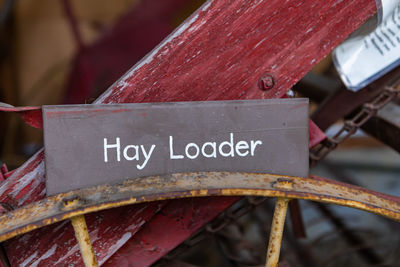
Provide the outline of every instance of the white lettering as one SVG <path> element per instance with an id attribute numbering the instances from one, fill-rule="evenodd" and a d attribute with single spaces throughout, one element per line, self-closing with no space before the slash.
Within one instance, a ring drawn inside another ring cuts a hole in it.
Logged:
<path id="1" fill-rule="evenodd" d="M 194 159 L 198 157 L 200 150 L 198 146 L 194 143 L 190 143 L 186 145 L 185 152 L 187 157 L 191 159 Z M 189 148 L 191 147 L 195 148 L 196 151 L 194 155 L 190 155 L 189 152 Z"/>
<path id="2" fill-rule="evenodd" d="M 153 144 L 150 149 L 149 153 L 147 153 L 143 145 L 140 145 L 142 152 L 145 158 L 144 163 L 141 165 L 138 164 L 137 167 L 139 170 L 143 169 L 146 165 L 151 156 L 151 155 L 153 152 L 156 146 L 156 145 Z"/>
<path id="3" fill-rule="evenodd" d="M 227 141 L 222 142 L 219 146 L 219 153 L 224 157 L 230 157 L 228 156 L 234 157 L 234 153 L 233 138 L 233 133 L 230 133 L 230 141 L 231 142 Z M 223 147 L 225 146 L 229 146 L 230 149 L 228 153 L 226 153 L 223 151 Z"/>
<path id="4" fill-rule="evenodd" d="M 117 150 L 117 160 L 119 163 L 120 159 L 120 138 L 117 137 L 116 140 L 116 144 L 112 144 L 108 145 L 107 138 L 104 138 L 104 162 L 108 162 L 108 156 L 107 149 L 112 148 L 116 148 Z"/>
<path id="5" fill-rule="evenodd" d="M 249 144 L 245 141 L 240 141 L 236 144 L 235 148 L 236 152 L 239 156 L 243 157 L 248 155 L 249 151 L 247 151 L 248 148 L 249 150 Z M 243 152 L 239 151 L 243 149 L 245 149 L 247 150 Z"/>
<path id="6" fill-rule="evenodd" d="M 262 145 L 262 141 L 258 140 L 255 142 L 253 141 L 255 140 L 251 140 L 251 156 L 254 156 L 254 151 L 257 145 Z"/>
<path id="7" fill-rule="evenodd" d="M 203 156 L 209 158 L 213 157 L 215 158 L 217 157 L 216 150 L 216 143 L 214 142 L 207 142 L 203 144 L 201 151 Z M 205 152 L 207 146 L 211 146 L 212 150 L 211 154 L 207 154 L 206 151 Z"/>
<path id="8" fill-rule="evenodd" d="M 210 141 L 199 144 L 193 142 L 187 143 L 184 149 L 178 147 L 178 151 L 182 151 L 182 154 L 176 153 L 175 149 L 179 146 L 175 144 L 174 148 L 173 136 L 169 136 L 169 150 L 170 159 L 183 159 L 187 158 L 192 160 L 202 156 L 205 158 L 230 157 L 235 157 L 235 152 L 239 157 L 254 156 L 258 145 L 259 147 L 264 143 L 260 140 L 251 140 L 234 142 L 234 133 L 229 133 L 229 140 L 219 143 Z M 144 169 L 147 165 L 155 149 L 156 145 L 152 144 L 147 152 L 145 145 L 128 145 L 121 148 L 121 141 L 119 137 L 115 137 L 115 143 L 109 143 L 107 138 L 104 138 L 104 142 L 103 146 L 104 152 L 104 162 L 108 162 L 110 159 L 110 153 L 115 153 L 117 162 L 121 162 L 121 151 L 124 160 L 131 161 L 136 160 L 138 164 L 135 166 L 140 170 Z M 112 159 L 115 159 L 114 154 L 112 154 Z M 142 163 L 139 162 L 143 159 Z"/>
<path id="9" fill-rule="evenodd" d="M 138 149 L 140 148 L 136 145 L 129 145 L 125 147 L 123 151 L 123 155 L 125 159 L 129 161 L 134 160 L 139 160 L 139 154 Z M 132 157 L 128 155 L 128 150 L 131 149 L 131 148 L 135 150 L 134 156 L 132 156 Z"/>
<path id="10" fill-rule="evenodd" d="M 169 141 L 170 155 L 170 159 L 182 159 L 185 157 L 182 155 L 174 155 L 173 148 L 173 137 L 171 136 L 169 136 Z"/>

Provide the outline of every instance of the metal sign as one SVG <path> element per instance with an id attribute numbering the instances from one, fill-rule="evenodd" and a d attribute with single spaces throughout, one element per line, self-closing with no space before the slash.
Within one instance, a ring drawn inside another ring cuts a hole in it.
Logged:
<path id="1" fill-rule="evenodd" d="M 80 188 L 109 183 L 120 183 L 127 179 L 183 172 L 204 171 L 230 171 L 253 172 L 300 176 L 308 176 L 308 99 L 281 99 L 230 101 L 185 102 L 106 105 L 82 105 L 44 106 L 43 110 L 47 196 Z"/>

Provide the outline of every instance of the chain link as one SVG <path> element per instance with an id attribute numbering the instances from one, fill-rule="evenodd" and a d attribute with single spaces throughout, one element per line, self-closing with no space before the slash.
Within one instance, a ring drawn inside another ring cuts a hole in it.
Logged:
<path id="1" fill-rule="evenodd" d="M 310 165 L 311 167 L 324 158 L 329 153 L 334 150 L 337 146 L 356 132 L 359 128 L 379 111 L 383 107 L 400 93 L 400 79 L 392 86 L 386 86 L 382 92 L 371 101 L 363 105 L 361 110 L 351 119 L 345 121 L 341 129 L 331 138 L 328 137 L 319 144 L 310 150 Z M 246 197 L 244 201 L 239 202 L 232 207 L 221 214 L 215 219 L 164 257 L 163 260 L 172 260 L 185 251 L 201 242 L 209 236 L 217 234 L 227 226 L 232 223 L 236 223 L 239 218 L 253 210 L 267 199 L 262 197 Z"/>
<path id="2" fill-rule="evenodd" d="M 222 230 L 227 226 L 238 221 L 239 218 L 253 210 L 267 200 L 269 198 L 259 197 L 245 197 L 245 199 L 236 204 L 232 207 L 228 209 L 221 214 L 215 219 L 185 241 L 172 251 L 163 257 L 163 260 L 169 261 L 174 259 L 181 254 L 190 248 L 196 245 L 211 235 L 215 235 Z M 162 265 L 162 262 L 159 263 Z"/>
<path id="3" fill-rule="evenodd" d="M 324 141 L 314 147 L 310 151 L 310 167 L 314 166 L 341 143 L 352 135 L 364 124 L 372 117 L 376 115 L 378 111 L 382 108 L 400 93 L 400 80 L 397 80 L 395 84 L 390 86 L 386 86 L 382 92 L 378 95 L 371 101 L 364 104 L 359 112 L 351 119 L 346 120 L 343 125 L 341 129 L 331 138 L 327 137 Z"/>

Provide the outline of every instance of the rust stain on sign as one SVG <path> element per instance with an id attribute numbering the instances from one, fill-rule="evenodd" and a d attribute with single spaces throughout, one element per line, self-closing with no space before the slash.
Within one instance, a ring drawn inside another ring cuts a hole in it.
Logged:
<path id="1" fill-rule="evenodd" d="M 47 195 L 107 183 L 117 183 L 132 177 L 199 171 L 236 171 L 283 174 L 303 177 L 308 175 L 308 99 L 271 99 L 265 100 L 157 103 L 139 104 L 102 105 L 43 106 L 47 185 Z"/>

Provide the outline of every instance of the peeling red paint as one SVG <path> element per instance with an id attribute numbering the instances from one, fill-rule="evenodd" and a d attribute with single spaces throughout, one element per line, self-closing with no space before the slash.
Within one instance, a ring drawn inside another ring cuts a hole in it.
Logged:
<path id="1" fill-rule="evenodd" d="M 85 113 L 86 115 L 88 114 L 94 116 L 98 115 L 96 114 L 101 114 L 101 115 L 105 114 L 118 113 L 123 112 L 127 112 L 131 110 L 122 108 L 120 109 L 115 109 L 111 110 L 103 109 L 91 109 L 86 111 Z M 69 114 L 72 114 L 79 115 L 83 113 L 80 111 L 76 111 L 72 110 L 70 111 L 55 111 L 49 112 L 46 114 L 49 118 L 53 118 Z"/>
<path id="2" fill-rule="evenodd" d="M 97 103 L 150 102 L 234 99 L 279 98 L 312 67 L 375 12 L 375 1 L 370 0 L 320 1 L 309 0 L 284 2 L 279 0 L 261 1 L 240 0 L 226 1 L 210 1 L 185 22 L 183 26 L 162 42 L 159 47 L 147 56 L 97 100 Z M 155 216 L 143 217 L 144 223 L 140 227 L 140 234 L 133 234 L 128 243 L 119 250 L 110 252 L 110 242 L 96 248 L 96 253 L 100 253 L 104 259 L 112 257 L 109 261 L 118 266 L 131 262 L 142 262 L 144 267 L 158 259 L 188 237 L 199 227 L 212 219 L 220 211 L 231 205 L 239 198 L 214 198 L 207 200 L 178 201 Z M 55 253 L 46 258 L 48 262 L 67 257 L 59 264 L 75 263 L 79 265 L 81 256 L 77 253 L 66 255 L 75 241 L 72 231 L 65 231 L 65 227 L 61 229 L 66 232 L 62 240 L 49 232 L 47 228 L 19 237 L 5 243 L 5 248 L 13 263 L 20 263 L 35 255 L 39 258 L 51 249 L 53 244 L 60 244 Z M 15 194 L 17 206 L 45 198 L 43 152 L 39 152 L 0 185 L 0 200 L 12 199 Z M 133 225 L 126 224 L 122 225 L 120 220 L 115 220 L 119 212 L 111 209 L 107 214 L 113 219 L 105 220 L 95 217 L 101 214 L 92 214 L 96 219 L 89 222 L 103 230 L 108 227 L 116 231 L 100 238 L 107 239 L 115 236 L 122 237 L 121 233 Z M 257 82 L 263 73 L 272 73 L 277 80 L 272 90 L 262 91 L 257 88 Z M 142 250 L 140 244 L 142 239 L 146 241 L 151 250 Z M 129 255 L 132 248 L 139 249 L 134 252 L 134 258 Z M 181 222 L 175 221 L 181 216 L 185 216 Z M 38 249 L 32 250 L 33 244 Z M 128 216 L 132 211 L 126 210 Z"/>

